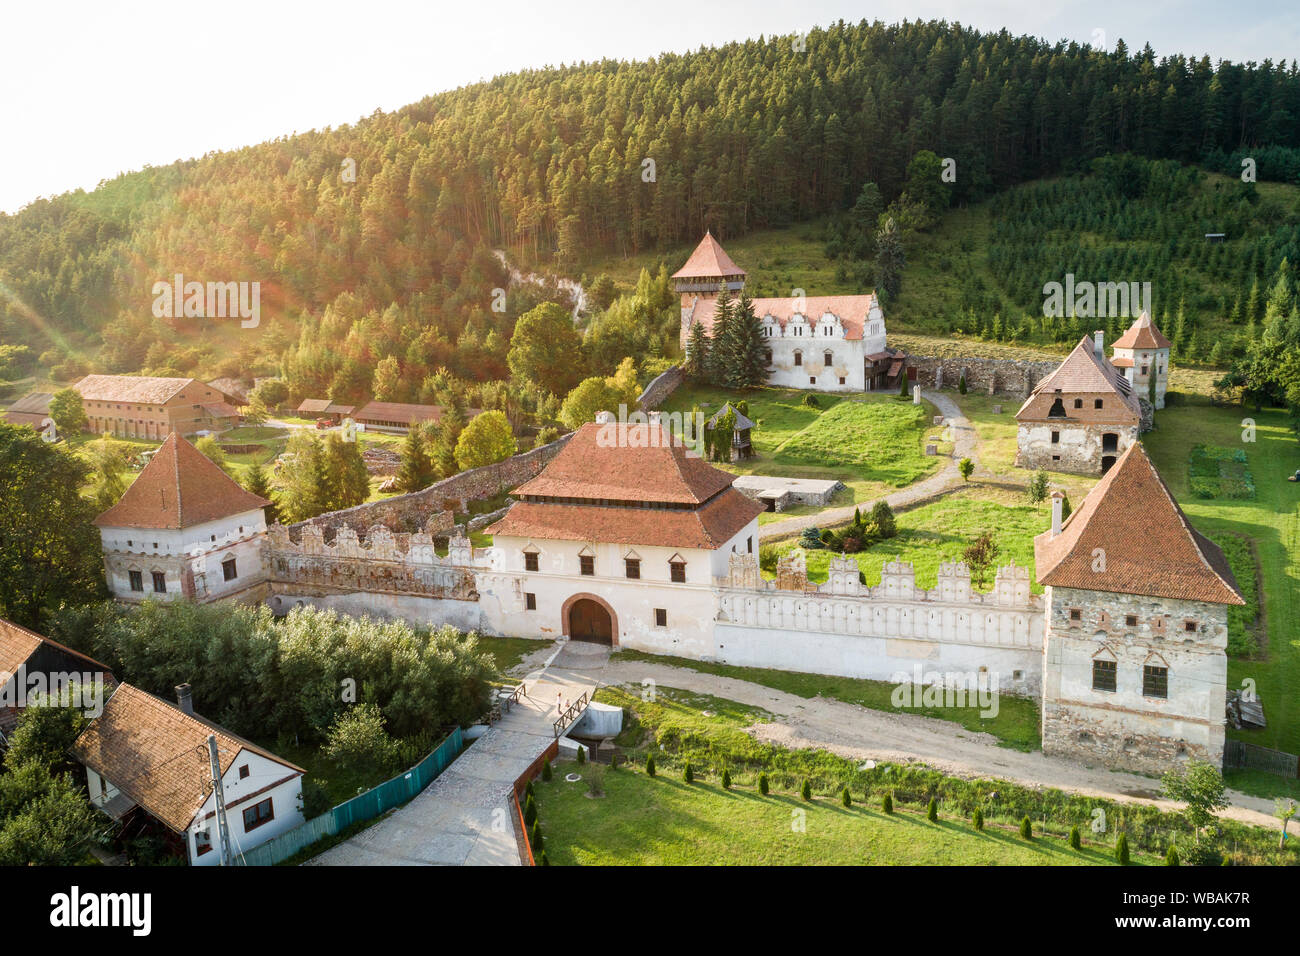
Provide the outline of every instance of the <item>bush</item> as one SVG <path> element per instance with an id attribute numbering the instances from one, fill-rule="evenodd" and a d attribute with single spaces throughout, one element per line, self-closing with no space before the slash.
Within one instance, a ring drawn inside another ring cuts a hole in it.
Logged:
<path id="1" fill-rule="evenodd" d="M 1031 822 L 1029 816 L 1024 816 L 1020 822 L 1019 831 L 1021 837 L 1027 840 L 1032 840 L 1033 836 Z"/>
<path id="2" fill-rule="evenodd" d="M 888 792 L 884 794 L 882 801 L 882 811 L 886 814 L 892 814 L 894 810 L 892 795 Z"/>
<path id="3" fill-rule="evenodd" d="M 398 743 L 391 738 L 385 728 L 386 720 L 375 704 L 359 704 L 337 718 L 328 733 L 322 755 L 339 767 L 362 768 L 379 772 L 388 772 L 396 769 L 398 762 Z"/>
<path id="4" fill-rule="evenodd" d="M 537 813 L 534 798 L 530 796 L 526 800 L 523 812 L 523 817 L 526 827 L 530 828 L 537 820 Z"/>
<path id="5" fill-rule="evenodd" d="M 721 780 L 721 784 L 724 790 L 730 790 L 732 781 L 728 770 L 724 769 Z"/>
<path id="6" fill-rule="evenodd" d="M 586 756 L 585 754 L 586 748 L 579 744 L 576 755 L 576 763 L 580 765 L 584 764 L 586 760 Z"/>
<path id="7" fill-rule="evenodd" d="M 897 534 L 897 530 L 895 514 L 887 501 L 880 500 L 872 508 L 871 519 L 880 538 L 885 539 L 894 538 Z"/>
<path id="8" fill-rule="evenodd" d="M 683 776 L 685 783 L 689 784 L 693 783 L 694 777 L 692 768 L 690 763 L 688 761 L 685 765 Z"/>
<path id="9" fill-rule="evenodd" d="M 1072 826 L 1069 832 L 1068 840 L 1070 848 L 1077 850 L 1081 850 L 1081 835 L 1078 826 Z"/>
<path id="10" fill-rule="evenodd" d="M 550 866 L 549 860 L 545 851 L 542 851 L 535 859 L 536 865 L 541 866 Z"/>
<path id="11" fill-rule="evenodd" d="M 656 774 L 656 768 L 653 755 L 648 755 L 645 768 L 647 775 L 653 778 Z"/>
<path id="12" fill-rule="evenodd" d="M 544 848 L 544 844 L 543 837 L 539 822 L 534 822 L 529 832 L 529 842 L 535 855 L 541 853 Z"/>
<path id="13" fill-rule="evenodd" d="M 960 394 L 964 395 L 968 393 L 968 388 L 964 372 L 960 377 L 958 385 L 958 390 Z"/>
<path id="14" fill-rule="evenodd" d="M 1214 844 L 1208 840 L 1198 840 L 1185 847 L 1182 856 L 1182 862 L 1190 866 L 1219 866 L 1227 862 Z"/>
<path id="15" fill-rule="evenodd" d="M 959 463 L 959 471 L 964 481 L 969 481 L 971 475 L 974 469 L 974 462 L 969 458 L 962 458 Z"/>
<path id="16" fill-rule="evenodd" d="M 803 530 L 800 539 L 800 545 L 804 548 L 810 550 L 817 550 L 823 547 L 821 530 L 816 527 L 810 527 Z"/>
<path id="17" fill-rule="evenodd" d="M 530 779 L 526 784 L 524 788 L 524 793 L 526 798 L 531 799 L 535 799 L 535 789 L 533 781 Z"/>
<path id="18" fill-rule="evenodd" d="M 311 820 L 330 810 L 333 804 L 324 785 L 320 781 L 307 778 L 304 778 L 302 786 L 303 813 L 304 819 Z"/>
<path id="19" fill-rule="evenodd" d="M 541 777 L 544 782 L 549 782 L 552 780 L 553 774 L 552 766 L 550 760 L 546 759 L 543 764 L 541 772 Z"/>
<path id="20" fill-rule="evenodd" d="M 759 566 L 762 571 L 772 574 L 776 573 L 779 558 L 776 546 L 770 545 L 760 545 L 759 552 Z"/>
<path id="21" fill-rule="evenodd" d="M 1130 865 L 1130 852 L 1126 833 L 1121 833 L 1118 838 L 1115 849 L 1115 856 L 1116 860 L 1120 865 L 1125 866 Z"/>
<path id="22" fill-rule="evenodd" d="M 812 794 L 810 782 L 805 778 L 802 783 L 801 788 L 801 798 L 805 801 L 812 801 Z"/>
<path id="23" fill-rule="evenodd" d="M 982 831 L 984 828 L 984 818 L 981 809 L 977 808 L 973 811 L 972 818 L 972 827 L 977 831 Z"/>
<path id="24" fill-rule="evenodd" d="M 1179 866 L 1180 862 L 1178 853 L 1174 844 L 1172 842 L 1168 847 L 1165 860 L 1166 866 Z"/>
<path id="25" fill-rule="evenodd" d="M 821 404 L 818 398 L 815 394 L 809 393 L 804 396 L 802 400 L 802 404 L 807 407 L 820 410 Z"/>
<path id="26" fill-rule="evenodd" d="M 927 819 L 931 822 L 938 822 L 938 814 L 937 809 L 938 805 L 936 799 L 931 798 L 927 808 Z"/>
<path id="27" fill-rule="evenodd" d="M 848 808 L 852 806 L 852 797 L 849 789 L 846 785 L 842 791 L 842 797 L 841 801 L 843 807 Z"/>
<path id="28" fill-rule="evenodd" d="M 769 794 L 769 781 L 766 774 L 760 774 L 758 781 L 758 787 L 761 794 L 765 796 Z"/>

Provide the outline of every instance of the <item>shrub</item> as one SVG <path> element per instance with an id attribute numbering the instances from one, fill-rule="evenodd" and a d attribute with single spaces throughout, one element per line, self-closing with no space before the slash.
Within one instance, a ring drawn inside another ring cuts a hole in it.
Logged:
<path id="1" fill-rule="evenodd" d="M 656 775 L 656 768 L 653 754 L 647 757 L 645 769 L 648 776 L 653 777 Z"/>
<path id="2" fill-rule="evenodd" d="M 971 475 L 974 469 L 974 462 L 969 458 L 963 458 L 959 463 L 959 471 L 964 481 L 969 481 Z"/>
<path id="3" fill-rule="evenodd" d="M 386 721 L 376 704 L 359 704 L 338 717 L 330 729 L 321 754 L 339 767 L 364 768 L 380 772 L 394 771 L 398 762 L 397 742 L 392 739 L 385 728 Z"/>
<path id="4" fill-rule="evenodd" d="M 732 783 L 730 774 L 728 770 L 724 769 L 721 780 L 722 788 L 728 791 L 731 787 L 731 783 Z"/>
<path id="5" fill-rule="evenodd" d="M 1123 866 L 1130 865 L 1130 852 L 1126 833 L 1121 833 L 1118 838 L 1115 849 L 1115 857 L 1118 863 Z"/>
<path id="6" fill-rule="evenodd" d="M 525 786 L 524 791 L 526 798 L 532 799 L 535 798 L 535 789 L 533 781 L 530 779 Z"/>
<path id="7" fill-rule="evenodd" d="M 888 791 L 882 798 L 882 809 L 885 814 L 892 814 L 894 811 L 892 796 Z"/>
<path id="8" fill-rule="evenodd" d="M 1031 819 L 1027 815 L 1022 818 L 1019 829 L 1020 836 L 1027 840 L 1032 840 L 1033 837 Z"/>
<path id="9" fill-rule="evenodd" d="M 539 822 L 534 822 L 529 832 L 529 841 L 534 853 L 537 854 L 543 850 L 544 846 L 543 837 Z"/>
<path id="10" fill-rule="evenodd" d="M 775 546 L 770 545 L 760 545 L 759 552 L 759 565 L 761 570 L 775 575 L 779 558 Z"/>
<path id="11" fill-rule="evenodd" d="M 968 388 L 964 372 L 959 378 L 958 389 L 959 393 L 963 395 L 967 394 Z"/>
<path id="12" fill-rule="evenodd" d="M 523 812 L 523 818 L 526 826 L 530 828 L 537 821 L 537 814 L 535 802 L 533 798 L 529 796 L 526 801 Z"/>
<path id="13" fill-rule="evenodd" d="M 1081 850 L 1081 836 L 1078 826 L 1072 826 L 1070 830 L 1068 839 L 1070 847 L 1075 850 Z"/>
<path id="14" fill-rule="evenodd" d="M 802 400 L 802 404 L 807 407 L 815 409 L 819 409 L 821 406 L 819 399 L 815 394 L 809 393 L 804 396 Z"/>
<path id="15" fill-rule="evenodd" d="M 972 818 L 972 826 L 977 831 L 982 831 L 984 828 L 984 818 L 981 809 L 977 808 L 973 811 Z"/>
<path id="16" fill-rule="evenodd" d="M 1166 866 L 1179 866 L 1180 862 L 1178 853 L 1174 844 L 1172 842 L 1168 847 L 1165 860 Z"/>
<path id="17" fill-rule="evenodd" d="M 536 865 L 541 866 L 550 866 L 549 860 L 545 851 L 542 851 L 535 859 Z"/>
<path id="18" fill-rule="evenodd" d="M 897 530 L 895 514 L 887 501 L 880 500 L 872 508 L 871 519 L 880 538 L 885 539 L 894 538 L 897 534 Z"/>
<path id="19" fill-rule="evenodd" d="M 587 772 L 588 793 L 593 797 L 602 797 L 605 793 L 603 783 L 604 769 L 596 764 L 593 765 Z"/>
<path id="20" fill-rule="evenodd" d="M 690 763 L 688 761 L 685 765 L 683 776 L 684 781 L 688 784 L 693 783 L 694 777 L 692 768 Z"/>
<path id="21" fill-rule="evenodd" d="M 579 744 L 576 755 L 576 763 L 580 765 L 584 764 L 586 760 L 585 751 L 585 747 Z"/>
<path id="22" fill-rule="evenodd" d="M 849 789 L 846 785 L 843 789 L 841 801 L 843 807 L 848 808 L 852 806 L 852 797 Z"/>
<path id="23" fill-rule="evenodd" d="M 1228 861 L 1224 858 L 1216 846 L 1210 840 L 1199 840 L 1185 846 L 1180 860 L 1190 866 L 1215 866 L 1227 864 Z"/>
<path id="24" fill-rule="evenodd" d="M 928 804 L 927 813 L 927 819 L 932 822 L 938 822 L 937 800 L 932 797 Z"/>
<path id="25" fill-rule="evenodd" d="M 758 782 L 758 787 L 761 794 L 765 796 L 769 794 L 769 782 L 766 774 L 760 774 Z"/>
<path id="26" fill-rule="evenodd" d="M 823 546 L 821 529 L 814 527 L 810 527 L 803 530 L 800 540 L 800 544 L 803 548 L 811 550 L 821 549 Z"/>
<path id="27" fill-rule="evenodd" d="M 805 801 L 812 801 L 812 793 L 810 784 L 808 780 L 804 778 L 801 788 L 801 798 Z"/>
<path id="28" fill-rule="evenodd" d="M 551 763 L 549 759 L 544 761 L 541 772 L 541 777 L 544 782 L 550 782 L 553 776 L 553 772 Z"/>

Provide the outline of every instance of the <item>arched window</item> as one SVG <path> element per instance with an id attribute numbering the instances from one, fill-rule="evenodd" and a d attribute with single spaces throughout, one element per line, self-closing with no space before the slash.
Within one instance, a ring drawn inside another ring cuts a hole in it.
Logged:
<path id="1" fill-rule="evenodd" d="M 829 368 L 833 363 L 833 354 L 830 350 L 824 351 L 824 365 Z"/>

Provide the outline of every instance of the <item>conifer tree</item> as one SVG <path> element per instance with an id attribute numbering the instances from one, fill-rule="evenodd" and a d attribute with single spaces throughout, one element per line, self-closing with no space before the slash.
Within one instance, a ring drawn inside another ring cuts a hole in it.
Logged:
<path id="1" fill-rule="evenodd" d="M 250 493 L 266 499 L 272 503 L 263 508 L 266 521 L 268 525 L 280 522 L 279 508 L 275 501 L 263 466 L 254 464 L 246 473 L 243 484 L 245 489 Z"/>
<path id="2" fill-rule="evenodd" d="M 435 467 L 424 447 L 418 428 L 412 427 L 408 432 L 402 449 L 400 466 L 396 476 L 396 484 L 399 490 L 408 493 L 420 490 L 433 483 L 436 478 Z"/>

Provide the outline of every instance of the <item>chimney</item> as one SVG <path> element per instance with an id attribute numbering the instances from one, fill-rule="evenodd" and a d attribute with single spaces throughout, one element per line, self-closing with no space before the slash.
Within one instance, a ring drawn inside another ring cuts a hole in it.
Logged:
<path id="1" fill-rule="evenodd" d="M 1063 517 L 1063 505 L 1065 496 L 1062 491 L 1058 490 L 1051 493 L 1051 499 L 1052 512 L 1051 523 L 1051 537 L 1053 538 L 1060 535 Z"/>
<path id="2" fill-rule="evenodd" d="M 1094 351 L 1096 356 L 1100 359 L 1105 359 L 1104 346 L 1104 330 L 1096 330 L 1094 333 Z"/>
<path id="3" fill-rule="evenodd" d="M 657 410 L 648 411 L 648 421 L 651 426 L 659 426 L 661 423 L 661 412 Z"/>
<path id="4" fill-rule="evenodd" d="M 596 413 L 595 420 L 596 424 L 612 424 L 614 421 L 614 416 L 612 412 L 605 410 L 601 410 Z"/>
<path id="5" fill-rule="evenodd" d="M 188 682 L 175 687 L 178 704 L 182 712 L 188 715 L 194 715 L 191 693 L 191 686 Z"/>

